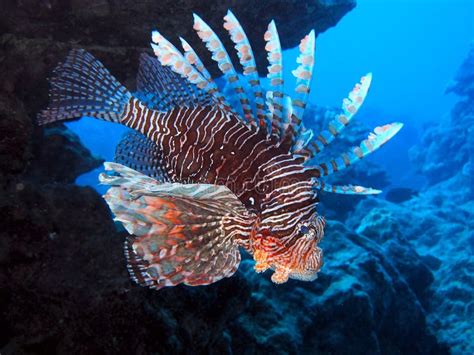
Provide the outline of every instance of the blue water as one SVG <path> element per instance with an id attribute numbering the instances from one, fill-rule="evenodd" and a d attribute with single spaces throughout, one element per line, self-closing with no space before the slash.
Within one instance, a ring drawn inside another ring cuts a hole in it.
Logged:
<path id="1" fill-rule="evenodd" d="M 415 174 L 409 161 L 408 150 L 416 142 L 423 127 L 447 115 L 456 99 L 453 95 L 445 95 L 445 89 L 468 52 L 469 45 L 474 36 L 474 1 L 468 0 L 440 1 L 410 0 L 359 0 L 355 9 L 349 13 L 333 28 L 320 35 L 317 40 L 315 76 L 312 86 L 311 102 L 325 106 L 340 106 L 343 99 L 362 75 L 372 71 L 374 77 L 369 95 L 358 115 L 371 127 L 395 121 L 405 122 L 405 126 L 399 135 L 379 152 L 368 158 L 384 167 L 389 173 L 393 185 L 418 188 L 424 184 L 423 178 Z M 93 153 L 107 160 L 113 160 L 115 147 L 126 129 L 118 125 L 86 118 L 67 124 Z M 298 52 L 297 48 L 284 51 L 287 83 L 293 80 L 291 74 Z M 104 192 L 97 184 L 98 169 L 78 178 L 77 183 L 81 185 L 90 185 Z"/>

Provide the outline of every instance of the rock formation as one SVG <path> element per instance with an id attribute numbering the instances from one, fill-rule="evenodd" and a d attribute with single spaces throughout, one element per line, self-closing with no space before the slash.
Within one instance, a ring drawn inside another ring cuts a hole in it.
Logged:
<path id="1" fill-rule="evenodd" d="M 34 114 L 47 103 L 47 74 L 72 46 L 91 49 L 123 81 L 132 87 L 139 53 L 147 46 L 150 29 L 157 26 L 167 35 L 189 31 L 193 10 L 218 28 L 226 9 L 230 6 L 246 26 L 256 18 L 277 19 L 285 46 L 294 46 L 311 26 L 320 32 L 333 25 L 355 5 L 353 1 L 337 0 L 250 2 L 215 2 L 214 8 L 189 1 L 92 1 L 3 1 L 0 22 L 1 74 L 0 93 L 0 243 L 0 353 L 5 354 L 42 353 L 309 353 L 448 353 L 447 344 L 458 353 L 472 353 L 474 349 L 463 337 L 473 328 L 472 279 L 474 265 L 466 250 L 472 251 L 472 181 L 467 173 L 472 169 L 464 145 L 458 145 L 458 127 L 472 121 L 472 77 L 462 72 L 452 90 L 469 97 L 455 108 L 446 129 L 448 136 L 441 144 L 455 141 L 461 155 L 440 163 L 435 157 L 448 155 L 426 137 L 415 154 L 415 159 L 432 184 L 429 189 L 398 205 L 379 199 L 363 199 L 355 210 L 341 206 L 338 213 L 348 217 L 347 226 L 338 221 L 329 221 L 323 243 L 326 263 L 317 281 L 310 283 L 291 281 L 283 285 L 273 285 L 267 276 L 254 274 L 252 261 L 245 256 L 237 275 L 210 286 L 166 288 L 158 292 L 137 286 L 129 280 L 122 251 L 125 231 L 113 223 L 107 205 L 93 189 L 73 185 L 76 176 L 99 165 L 101 161 L 81 145 L 76 136 L 61 125 L 43 129 L 33 123 Z M 386 174 L 374 166 L 354 171 L 365 184 L 380 188 L 386 184 Z M 251 39 L 263 32 L 263 28 L 251 27 Z M 432 133 L 439 141 L 441 129 L 434 127 Z M 327 201 L 327 210 L 339 208 Z M 437 178 L 440 171 L 450 172 Z"/>

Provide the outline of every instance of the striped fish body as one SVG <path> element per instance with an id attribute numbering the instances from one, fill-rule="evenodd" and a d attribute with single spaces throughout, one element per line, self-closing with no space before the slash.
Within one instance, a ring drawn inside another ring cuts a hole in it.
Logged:
<path id="1" fill-rule="evenodd" d="M 164 113 L 149 108 L 137 99 L 132 98 L 126 108 L 122 123 L 131 128 L 140 132 L 156 144 L 159 150 L 161 165 L 166 168 L 167 177 L 170 181 L 184 183 L 203 183 L 227 186 L 249 210 L 261 216 L 270 196 L 276 196 L 273 190 L 283 187 L 291 182 L 310 180 L 311 176 L 318 173 L 304 167 L 302 159 L 289 154 L 288 150 L 278 145 L 278 141 L 271 136 L 267 137 L 263 131 L 247 124 L 233 112 L 213 106 L 179 107 Z M 315 190 L 309 185 L 309 190 Z"/>
<path id="2" fill-rule="evenodd" d="M 296 157 L 283 147 L 272 136 L 268 137 L 260 128 L 246 124 L 239 116 L 229 110 L 211 106 L 203 106 L 175 108 L 165 113 L 150 109 L 133 97 L 126 107 L 122 123 L 140 132 L 156 144 L 160 152 L 161 165 L 165 167 L 167 177 L 170 181 L 188 184 L 209 184 L 226 186 L 242 203 L 251 214 L 252 231 L 242 230 L 241 234 L 234 236 L 235 242 L 254 255 L 258 263 L 257 270 L 263 271 L 269 268 L 277 269 L 279 264 L 286 266 L 272 278 L 276 282 L 283 282 L 289 277 L 304 279 L 314 278 L 322 263 L 322 251 L 315 245 L 322 238 L 324 221 L 316 214 L 317 199 L 312 179 L 319 175 L 318 170 L 305 168 L 301 157 Z M 312 234 L 308 240 L 299 238 L 305 234 L 300 231 L 303 224 Z"/>
<path id="3" fill-rule="evenodd" d="M 141 285 L 157 289 L 182 284 L 194 286 L 209 284 L 234 274 L 240 262 L 240 246 L 254 257 L 256 272 L 273 269 L 272 282 L 283 283 L 289 279 L 314 280 L 323 263 L 322 251 L 318 246 L 324 234 L 325 221 L 316 211 L 318 190 L 347 194 L 377 194 L 379 190 L 357 186 L 331 186 L 323 178 L 346 168 L 379 148 L 399 131 L 402 125 L 394 123 L 378 127 L 363 141 L 340 156 L 311 167 L 309 163 L 342 132 L 363 103 L 371 81 L 371 74 L 364 76 L 343 102 L 341 113 L 328 123 L 328 127 L 317 136 L 304 126 L 302 119 L 309 95 L 314 62 L 315 34 L 312 30 L 300 43 L 297 69 L 291 73 L 297 78 L 293 97 L 283 94 L 283 61 L 279 37 L 273 20 L 264 36 L 269 64 L 267 76 L 270 88 L 266 90 L 261 86 L 251 46 L 244 31 L 233 14 L 229 12 L 224 18 L 224 26 L 235 46 L 247 85 L 245 89 L 221 41 L 210 27 L 195 14 L 194 28 L 222 72 L 226 87 L 223 95 L 191 45 L 180 37 L 183 53 L 157 31 L 152 32 L 152 48 L 157 58 L 142 55 L 137 80 L 137 91 L 133 94 L 120 84 L 100 62 L 84 50 L 72 50 L 65 62 L 57 67 L 51 80 L 50 106 L 38 115 L 41 124 L 87 116 L 122 124 L 132 128 L 133 132 L 125 136 L 117 147 L 115 163 L 105 163 L 106 172 L 100 175 L 100 181 L 111 187 L 104 197 L 117 221 L 121 222 L 130 234 L 125 243 L 125 253 L 131 277 Z"/>

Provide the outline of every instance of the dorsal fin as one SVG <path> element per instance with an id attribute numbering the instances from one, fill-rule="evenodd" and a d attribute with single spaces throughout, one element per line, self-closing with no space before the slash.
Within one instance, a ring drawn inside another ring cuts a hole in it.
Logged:
<path id="1" fill-rule="evenodd" d="M 297 59 L 298 66 L 297 69 L 292 71 L 292 74 L 297 78 L 295 89 L 296 94 L 294 96 L 292 100 L 294 117 L 298 120 L 297 124 L 301 123 L 306 106 L 310 90 L 310 86 L 312 78 L 315 56 L 314 57 L 315 47 L 315 34 L 313 29 L 309 34 L 302 39 L 299 46 L 300 54 Z"/>
<path id="2" fill-rule="evenodd" d="M 223 95 L 222 95 L 212 77 L 208 71 L 203 64 L 201 60 L 197 54 L 188 42 L 184 38 L 180 37 L 181 44 L 184 51 L 184 55 L 187 61 L 199 71 L 202 75 L 209 83 L 210 88 L 213 92 L 213 95 L 217 97 L 218 101 L 229 109 L 230 108 Z"/>
<path id="3" fill-rule="evenodd" d="M 151 108 L 166 111 L 174 107 L 186 105 L 189 106 L 197 104 L 204 105 L 211 103 L 213 99 L 203 91 L 199 90 L 186 79 L 175 73 L 168 67 L 162 66 L 157 59 L 146 54 L 142 54 L 140 58 L 140 65 L 137 77 L 137 91 L 136 96 Z"/>
<path id="4" fill-rule="evenodd" d="M 137 92 L 134 94 L 149 107 L 156 110 L 165 111 L 168 107 L 173 106 L 172 97 L 165 95 L 163 91 L 169 91 L 169 88 L 163 86 L 157 78 L 152 57 L 144 53 L 140 55 L 139 64 L 139 68 L 136 80 L 137 82 Z"/>
<path id="5" fill-rule="evenodd" d="M 243 68 L 243 73 L 253 92 L 257 118 L 261 128 L 267 130 L 268 126 L 266 122 L 265 105 L 263 95 L 263 91 L 261 87 L 257 68 L 252 49 L 246 34 L 242 27 L 233 13 L 229 10 L 224 18 L 224 27 L 229 33 L 234 44 L 241 64 Z"/>
<path id="6" fill-rule="evenodd" d="M 298 66 L 297 69 L 292 72 L 296 79 L 295 93 L 292 99 L 293 112 L 290 125 L 285 132 L 286 137 L 291 143 L 292 151 L 298 151 L 304 147 L 308 142 L 308 138 L 312 138 L 312 132 L 306 130 L 303 125 L 303 115 L 306 107 L 309 94 L 313 71 L 314 64 L 315 38 L 314 29 L 309 34 L 302 39 L 299 46 L 300 54 L 297 59 Z"/>
<path id="7" fill-rule="evenodd" d="M 200 89 L 204 91 L 213 97 L 216 103 L 220 103 L 218 98 L 215 94 L 217 90 L 209 81 L 205 79 L 201 73 L 195 69 L 177 49 L 156 30 L 152 32 L 152 39 L 153 43 L 151 45 L 162 66 L 170 66 L 174 72 L 179 74 L 183 77 L 188 79 L 191 83 L 196 85 Z"/>
<path id="8" fill-rule="evenodd" d="M 198 15 L 194 14 L 194 28 L 201 39 L 212 54 L 212 59 L 216 61 L 220 70 L 224 75 L 226 79 L 232 86 L 239 100 L 246 120 L 252 125 L 257 126 L 258 122 L 255 121 L 249 101 L 241 84 L 240 84 L 238 76 L 228 54 L 219 38 L 215 33 Z"/>
<path id="9" fill-rule="evenodd" d="M 327 129 L 322 131 L 311 143 L 307 150 L 308 159 L 318 154 L 337 137 L 348 124 L 357 112 L 363 103 L 370 87 L 373 74 L 369 73 L 362 77 L 359 84 L 357 83 L 349 94 L 348 97 L 343 100 L 342 109 L 342 113 L 338 114 L 335 118 L 328 123 Z"/>
<path id="10" fill-rule="evenodd" d="M 276 135 L 278 138 L 282 138 L 286 128 L 283 127 L 283 62 L 281 46 L 278 33 L 273 19 L 268 26 L 268 28 L 264 36 L 266 43 L 265 49 L 267 52 L 267 56 L 269 64 L 267 77 L 270 82 L 270 86 L 272 87 L 271 102 L 272 107 L 268 109 L 272 111 L 272 133 Z"/>
<path id="11" fill-rule="evenodd" d="M 192 65 L 202 74 L 204 78 L 210 82 L 214 82 L 213 81 L 212 77 L 206 68 L 197 54 L 191 46 L 184 38 L 180 37 L 179 37 L 182 47 L 184 51 L 184 55 L 188 62 Z"/>
<path id="12" fill-rule="evenodd" d="M 327 176 L 344 169 L 361 159 L 378 149 L 395 135 L 403 126 L 403 124 L 397 122 L 375 128 L 373 133 L 370 133 L 367 139 L 363 140 L 360 145 L 352 148 L 338 157 L 322 163 L 315 168 L 320 171 L 320 176 Z"/>

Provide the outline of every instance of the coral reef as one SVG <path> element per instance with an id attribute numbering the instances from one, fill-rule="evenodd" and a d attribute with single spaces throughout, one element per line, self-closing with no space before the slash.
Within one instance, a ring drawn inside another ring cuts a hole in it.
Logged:
<path id="1" fill-rule="evenodd" d="M 454 176 L 461 169 L 471 170 L 468 172 L 473 176 L 473 164 L 474 140 L 473 136 L 474 114 L 474 46 L 472 46 L 467 59 L 465 60 L 447 91 L 459 94 L 463 98 L 457 103 L 448 117 L 444 117 L 439 123 L 432 123 L 425 129 L 420 144 L 411 150 L 412 161 L 421 174 L 425 175 L 431 185 L 435 184 Z M 466 166 L 470 161 L 470 167 Z"/>
<path id="2" fill-rule="evenodd" d="M 474 79 L 472 63 L 474 59 L 474 48 L 471 48 L 469 55 L 457 74 L 455 82 L 450 86 L 450 90 L 462 96 L 460 100 L 454 107 L 448 119 L 432 124 L 425 132 L 420 144 L 412 149 L 414 163 L 427 178 L 429 182 L 428 187 L 418 195 L 399 205 L 373 198 L 362 201 L 348 220 L 348 224 L 359 233 L 376 241 L 385 249 L 389 244 L 410 245 L 421 255 L 424 265 L 422 274 L 406 268 L 397 266 L 400 272 L 408 271 L 414 281 L 411 285 L 426 309 L 429 323 L 440 341 L 447 343 L 453 353 L 465 354 L 474 352 L 474 299 L 474 262 L 472 256 L 474 252 L 474 183 L 472 167 L 473 146 L 472 135 L 472 128 L 474 121 L 474 97 L 473 93 Z M 423 296 L 417 286 L 428 284 L 430 280 L 427 275 L 426 266 L 433 274 L 434 278 L 429 289 L 430 297 Z M 394 257 L 397 262 L 404 258 Z"/>
<path id="3" fill-rule="evenodd" d="M 474 250 L 473 238 L 474 224 L 474 202 L 469 196 L 471 178 L 459 174 L 449 180 L 436 184 L 412 199 L 401 204 L 394 204 L 384 200 L 371 198 L 363 201 L 357 206 L 356 211 L 349 219 L 348 225 L 361 234 L 377 242 L 386 250 L 394 249 L 390 253 L 393 263 L 401 273 L 407 275 L 406 280 L 418 297 L 428 315 L 428 321 L 440 340 L 448 344 L 454 353 L 472 353 L 474 349 L 474 338 L 472 334 L 474 327 L 474 302 L 472 298 L 474 291 L 474 264 L 472 257 Z M 421 256 L 416 265 L 402 265 L 409 255 L 400 255 L 395 248 L 410 246 Z"/>
<path id="4" fill-rule="evenodd" d="M 317 281 L 312 283 L 290 282 L 276 289 L 267 278 L 254 274 L 249 261 L 245 262 L 241 267 L 251 281 L 252 295 L 246 311 L 230 326 L 230 332 L 233 336 L 233 348 L 238 354 L 247 351 L 251 353 L 345 353 L 357 354 L 378 353 L 444 353 L 447 349 L 439 345 L 427 326 L 424 309 L 418 295 L 425 295 L 433 279 L 430 271 L 426 268 L 418 255 L 409 246 L 393 245 L 385 250 L 369 239 L 349 231 L 342 223 L 330 221 L 326 230 L 327 237 L 323 244 L 325 252 L 325 266 Z M 414 282 L 415 273 L 425 278 L 423 283 Z M 400 262 L 401 272 L 395 261 L 402 255 Z"/>
<path id="5" fill-rule="evenodd" d="M 450 90 L 464 97 L 445 122 L 428 128 L 420 145 L 413 150 L 414 162 L 429 179 L 430 187 L 396 205 L 379 198 L 365 198 L 353 209 L 354 202 L 321 195 L 329 218 L 347 219 L 346 226 L 338 221 L 328 221 L 323 247 L 326 263 L 317 281 L 310 283 L 291 281 L 283 285 L 273 285 L 267 275 L 254 274 L 252 261 L 245 257 L 235 277 L 204 287 L 175 287 L 157 292 L 134 285 L 129 279 L 122 250 L 125 231 L 113 223 L 107 205 L 93 189 L 73 185 L 76 176 L 99 165 L 102 161 L 84 148 L 74 134 L 61 125 L 46 130 L 35 126 L 31 118 L 47 101 L 47 74 L 72 45 L 93 50 L 122 81 L 132 84 L 138 54 L 148 42 L 149 31 L 158 21 L 166 36 L 191 27 L 181 25 L 194 10 L 217 26 L 230 3 L 222 2 L 211 10 L 198 7 L 197 2 L 141 2 L 71 1 L 48 1 L 10 1 L 4 6 L 0 21 L 1 74 L 0 91 L 0 211 L 2 218 L 0 238 L 0 353 L 5 354 L 42 353 L 309 353 L 449 353 L 474 353 L 474 341 L 465 342 L 472 334 L 474 273 L 473 252 L 473 219 L 472 140 L 465 127 L 472 127 L 472 52 Z M 274 1 L 267 5 L 242 2 L 233 11 L 250 24 L 255 16 L 278 19 L 287 46 L 295 45 L 305 31 L 318 22 L 318 33 L 335 23 L 354 6 L 354 1 L 309 1 L 302 7 L 293 2 Z M 387 185 L 387 176 L 380 168 L 368 162 L 361 163 L 332 182 L 353 181 L 378 188 Z M 347 145 L 358 142 L 367 131 L 356 120 L 340 141 Z M 315 108 L 311 117 L 324 117 L 308 125 L 316 130 L 322 127 L 315 123 L 329 120 L 332 110 Z M 274 16 L 292 12 L 292 19 Z M 251 36 L 262 33 L 254 27 Z"/>

